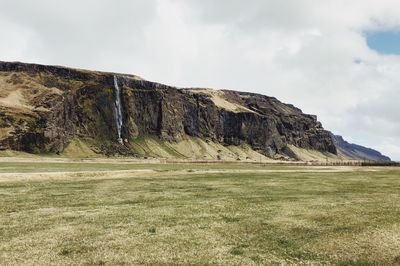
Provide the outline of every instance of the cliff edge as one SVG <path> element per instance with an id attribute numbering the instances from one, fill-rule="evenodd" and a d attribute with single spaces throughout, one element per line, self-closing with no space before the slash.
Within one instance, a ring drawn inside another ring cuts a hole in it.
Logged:
<path id="1" fill-rule="evenodd" d="M 17 62 L 0 62 L 0 149 L 8 149 L 33 153 L 61 153 L 73 142 L 77 140 L 87 144 L 94 153 L 111 155 L 118 154 L 134 156 L 143 154 L 144 146 L 148 147 L 148 139 L 168 146 L 167 153 L 177 153 L 177 156 L 190 157 L 184 149 L 169 151 L 177 143 L 194 141 L 198 143 L 198 149 L 204 148 L 207 154 L 206 144 L 219 145 L 216 149 L 218 154 L 220 147 L 247 147 L 266 157 L 273 158 L 298 159 L 292 147 L 337 155 L 337 149 L 329 131 L 325 130 L 314 115 L 305 114 L 299 109 L 289 104 L 285 104 L 272 97 L 251 93 L 226 90 L 216 90 L 197 88 L 177 88 L 145 80 L 133 75 L 82 70 L 63 67 L 21 63 Z"/>

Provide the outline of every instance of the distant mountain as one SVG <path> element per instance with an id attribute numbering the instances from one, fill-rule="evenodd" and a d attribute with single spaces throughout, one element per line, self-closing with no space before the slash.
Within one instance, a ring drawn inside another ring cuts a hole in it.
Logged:
<path id="1" fill-rule="evenodd" d="M 342 136 L 340 136 L 332 134 L 332 138 L 337 150 L 338 154 L 355 160 L 359 160 L 380 161 L 390 161 L 392 160 L 388 157 L 373 149 L 361 146 L 356 144 L 352 144 L 344 140 Z"/>

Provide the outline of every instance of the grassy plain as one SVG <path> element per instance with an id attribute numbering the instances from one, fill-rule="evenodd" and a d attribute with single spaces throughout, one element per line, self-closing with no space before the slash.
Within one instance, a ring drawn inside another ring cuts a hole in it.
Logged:
<path id="1" fill-rule="evenodd" d="M 93 162 L 68 161 L 62 162 L 29 160 L 22 162 L 14 161 L 0 161 L 0 265 L 236 265 L 322 265 L 400 265 L 400 168 L 314 167 L 230 163 L 226 164 L 155 164 L 121 163 L 116 160 Z"/>

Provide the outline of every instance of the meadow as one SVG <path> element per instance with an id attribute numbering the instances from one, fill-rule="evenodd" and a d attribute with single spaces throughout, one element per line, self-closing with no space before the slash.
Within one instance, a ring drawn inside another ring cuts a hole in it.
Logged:
<path id="1" fill-rule="evenodd" d="M 106 162 L 82 162 L 76 161 L 52 162 L 32 160 L 24 162 L 12 161 L 0 162 L 0 265 L 311 265 L 400 265 L 400 168 L 360 167 L 323 167 L 234 163 L 197 164 L 193 163 L 173 164 L 120 163 L 117 159 Z"/>

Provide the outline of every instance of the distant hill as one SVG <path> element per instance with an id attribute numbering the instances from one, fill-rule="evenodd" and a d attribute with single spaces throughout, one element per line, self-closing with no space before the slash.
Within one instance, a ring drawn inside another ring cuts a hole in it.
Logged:
<path id="1" fill-rule="evenodd" d="M 359 160 L 380 161 L 390 161 L 392 160 L 388 157 L 373 149 L 361 146 L 356 144 L 352 144 L 344 140 L 342 136 L 334 135 L 332 133 L 332 138 L 337 149 L 338 154 L 355 160 Z"/>

